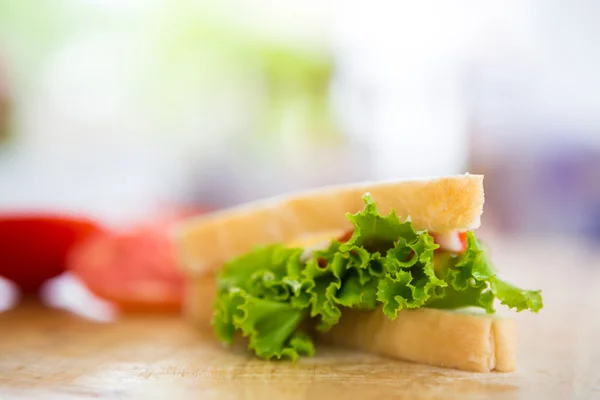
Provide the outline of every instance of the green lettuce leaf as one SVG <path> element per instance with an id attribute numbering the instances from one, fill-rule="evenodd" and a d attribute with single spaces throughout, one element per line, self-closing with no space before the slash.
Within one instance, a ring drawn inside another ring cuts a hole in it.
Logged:
<path id="1" fill-rule="evenodd" d="M 240 330 L 243 336 L 249 338 L 249 348 L 255 351 L 258 356 L 265 358 L 280 358 L 285 357 L 295 360 L 302 354 L 310 356 L 314 355 L 314 346 L 310 337 L 299 329 L 304 317 L 304 312 L 293 308 L 289 303 L 256 297 L 247 293 L 242 289 L 232 288 L 227 293 L 219 296 L 216 301 L 213 323 L 218 337 L 226 343 L 233 343 L 235 331 Z"/>
<path id="2" fill-rule="evenodd" d="M 521 289 L 495 276 L 491 281 L 491 292 L 499 299 L 502 304 L 514 309 L 518 312 L 525 310 L 530 310 L 534 312 L 537 312 L 543 308 L 543 301 L 541 295 L 541 290 L 534 291 Z"/>
<path id="3" fill-rule="evenodd" d="M 524 290 L 501 279 L 487 256 L 486 251 L 477 240 L 472 232 L 467 232 L 467 248 L 464 254 L 460 256 L 454 264 L 445 271 L 446 275 L 444 279 L 450 285 L 444 291 L 440 298 L 430 303 L 427 307 L 442 308 L 481 307 L 489 313 L 494 313 L 494 300 L 498 299 L 500 303 L 514 309 L 519 312 L 527 309 L 537 313 L 543 306 L 541 291 Z"/>
<path id="4" fill-rule="evenodd" d="M 277 284 L 285 277 L 289 275 L 293 276 L 294 268 L 299 272 L 301 268 L 300 263 L 300 257 L 303 249 L 287 248 L 281 245 L 274 245 L 265 247 L 258 248 L 254 251 L 238 258 L 225 265 L 221 271 L 218 278 L 218 292 L 225 291 L 230 288 L 242 288 L 251 293 L 253 289 L 260 291 Z"/>
<path id="5" fill-rule="evenodd" d="M 432 236 L 424 231 L 416 231 L 409 220 L 402 221 L 393 210 L 385 217 L 379 213 L 372 195 L 366 194 L 363 198 L 365 206 L 361 212 L 346 215 L 354 227 L 352 236 L 344 243 L 333 240 L 327 249 L 316 251 L 306 260 L 301 259 L 302 249 L 277 245 L 265 246 L 229 262 L 219 274 L 217 297 L 214 306 L 213 323 L 216 336 L 225 343 L 233 343 L 237 331 L 248 340 L 248 347 L 262 358 L 287 358 L 295 360 L 301 355 L 314 355 L 314 343 L 305 330 L 313 328 L 325 332 L 337 324 L 346 308 L 355 308 L 383 313 L 391 319 L 396 319 L 400 310 L 424 307 L 447 309 L 479 307 L 492 314 L 495 300 L 518 311 L 527 309 L 537 313 L 543 306 L 541 292 L 521 289 L 501 279 L 488 258 L 485 250 L 472 233 L 467 233 L 467 250 L 459 255 L 440 251 Z"/>
<path id="6" fill-rule="evenodd" d="M 387 216 L 382 216 L 378 211 L 373 197 L 368 193 L 363 196 L 365 207 L 362 211 L 355 214 L 347 214 L 346 217 L 351 222 L 354 227 L 354 232 L 348 241 L 339 246 L 339 250 L 343 252 L 348 250 L 353 247 L 363 247 L 372 252 L 378 251 L 382 253 L 393 247 L 395 242 L 402 239 L 408 242 L 414 241 L 418 235 L 414 229 L 410 220 L 402 223 L 393 209 Z"/>

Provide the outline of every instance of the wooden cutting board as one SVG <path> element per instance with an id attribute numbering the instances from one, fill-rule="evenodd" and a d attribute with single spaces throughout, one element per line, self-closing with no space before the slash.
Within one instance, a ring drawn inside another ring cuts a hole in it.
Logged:
<path id="1" fill-rule="evenodd" d="M 296 364 L 285 362 L 267 362 L 255 359 L 241 348 L 225 349 L 214 341 L 211 332 L 195 332 L 176 316 L 141 316 L 124 318 L 115 323 L 99 323 L 85 320 L 63 311 L 47 309 L 32 301 L 0 315 L 0 399 L 19 398 L 62 399 L 227 399 L 231 398 L 258 399 L 427 399 L 431 398 L 540 399 L 600 398 L 600 270 L 596 255 L 569 251 L 558 257 L 531 257 L 528 272 L 521 271 L 521 283 L 544 288 L 545 308 L 539 315 L 517 314 L 519 333 L 518 371 L 514 373 L 477 374 L 411 364 L 335 348 L 319 348 L 317 357 L 303 359 Z M 523 269 L 527 258 L 524 254 L 521 261 L 512 271 Z"/>

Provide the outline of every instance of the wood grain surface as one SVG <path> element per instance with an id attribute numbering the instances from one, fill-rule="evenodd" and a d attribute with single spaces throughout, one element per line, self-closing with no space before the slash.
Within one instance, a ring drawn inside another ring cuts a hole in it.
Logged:
<path id="1" fill-rule="evenodd" d="M 247 354 L 243 348 L 225 349 L 213 340 L 212 334 L 193 331 L 177 316 L 141 316 L 124 318 L 112 323 L 92 322 L 63 311 L 47 309 L 35 302 L 28 302 L 0 315 L 0 399 L 25 398 L 56 399 L 227 399 L 232 398 L 255 399 L 427 399 L 431 398 L 540 399 L 600 399 L 600 259 L 595 252 L 574 246 L 560 247 L 561 243 L 535 243 L 501 246 L 495 249 L 496 259 L 509 267 L 503 268 L 510 277 L 517 277 L 520 284 L 544 289 L 545 309 L 538 315 L 523 313 L 516 315 L 519 334 L 518 372 L 480 374 L 416 365 L 336 348 L 319 347 L 316 358 L 305 358 L 297 363 L 260 361 Z"/>

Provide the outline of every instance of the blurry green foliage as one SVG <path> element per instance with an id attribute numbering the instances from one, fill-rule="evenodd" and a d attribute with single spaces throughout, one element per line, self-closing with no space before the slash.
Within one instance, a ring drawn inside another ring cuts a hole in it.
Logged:
<path id="1" fill-rule="evenodd" d="M 304 135 L 318 139 L 337 138 L 337 132 L 332 121 L 328 95 L 329 84 L 333 73 L 332 59 L 326 48 L 302 47 L 266 37 L 252 30 L 241 28 L 226 19 L 216 17 L 204 8 L 197 9 L 195 1 L 179 1 L 163 13 L 155 13 L 145 32 L 147 40 L 155 46 L 154 56 L 158 58 L 152 60 L 153 75 L 169 77 L 156 83 L 162 86 L 158 91 L 172 94 L 178 88 L 187 89 L 193 80 L 208 80 L 202 85 L 209 93 L 214 87 L 210 82 L 215 78 L 257 82 L 261 93 L 257 93 L 259 101 L 264 100 L 258 126 L 249 128 L 249 133 L 254 133 L 264 139 L 275 139 L 282 134 L 282 127 L 288 115 L 292 115 L 297 130 L 302 130 Z"/>
<path id="2" fill-rule="evenodd" d="M 19 0 L 17 1 L 0 1 L 0 57 L 5 58 L 6 75 L 10 81 L 8 86 L 17 86 L 21 88 L 34 83 L 32 79 L 37 73 L 45 60 L 73 30 L 77 22 L 76 14 L 67 6 L 69 2 L 57 0 Z"/>
<path id="3" fill-rule="evenodd" d="M 16 1 L 0 1 L 0 56 L 4 52 L 9 61 L 7 70 L 11 85 L 21 91 L 36 86 L 40 70 L 48 58 L 64 44 L 81 33 L 96 30 L 123 35 L 136 49 L 131 55 L 134 72 L 131 80 L 139 95 L 139 101 L 148 103 L 151 108 L 175 119 L 179 118 L 179 112 L 187 107 L 196 92 L 203 92 L 208 96 L 220 90 L 224 81 L 244 89 L 257 87 L 253 109 L 257 109 L 257 126 L 247 127 L 250 136 L 276 140 L 282 133 L 286 118 L 293 118 L 294 130 L 309 137 L 332 138 L 337 136 L 331 117 L 327 89 L 334 68 L 326 47 L 314 48 L 297 46 L 240 26 L 236 21 L 213 9 L 216 3 L 188 0 L 148 2 L 148 6 L 125 7 L 105 5 L 92 1 L 58 0 L 20 0 Z M 230 15 L 237 11 L 231 8 Z"/>

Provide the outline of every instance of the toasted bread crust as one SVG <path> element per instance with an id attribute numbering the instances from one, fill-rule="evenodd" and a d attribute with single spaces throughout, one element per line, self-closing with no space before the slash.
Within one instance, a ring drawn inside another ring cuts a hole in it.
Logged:
<path id="1" fill-rule="evenodd" d="M 402 219 L 410 216 L 416 229 L 442 233 L 455 230 L 463 231 L 478 228 L 484 202 L 483 175 L 467 175 L 336 186 L 251 203 L 187 221 L 177 228 L 175 234 L 183 267 L 191 274 L 200 274 L 220 268 L 226 261 L 252 250 L 255 246 L 279 242 L 285 243 L 325 232 L 343 232 L 351 228 L 345 214 L 359 212 L 365 206 L 361 196 L 368 191 L 372 194 L 381 213 L 387 215 L 393 208 Z"/>

